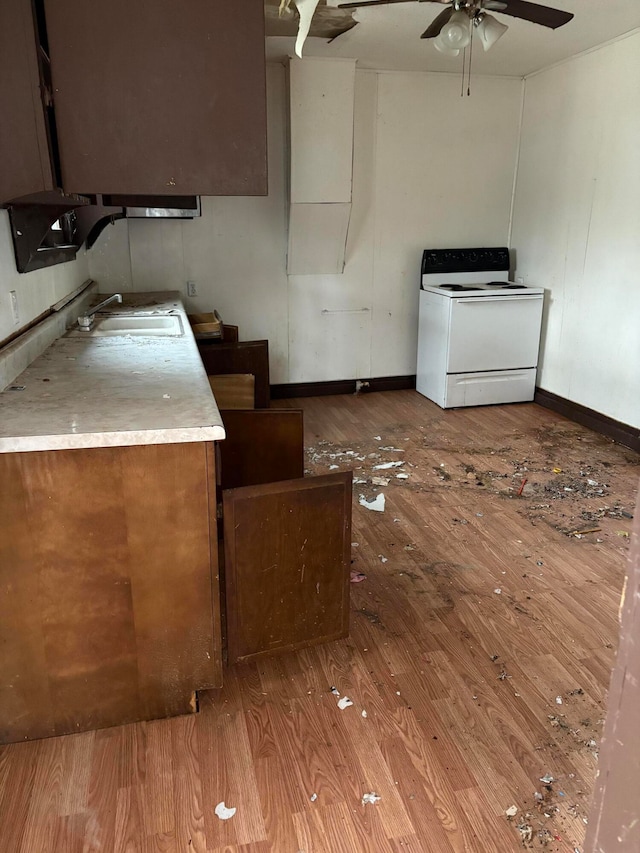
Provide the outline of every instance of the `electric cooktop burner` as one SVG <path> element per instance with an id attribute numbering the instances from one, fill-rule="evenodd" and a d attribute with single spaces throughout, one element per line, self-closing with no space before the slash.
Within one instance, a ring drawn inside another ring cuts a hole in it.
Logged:
<path id="1" fill-rule="evenodd" d="M 518 284 L 501 281 L 493 281 L 486 283 L 469 285 L 457 284 L 442 284 L 438 285 L 439 289 L 457 292 L 472 291 L 482 289 L 506 289 L 510 290 L 517 289 L 527 289 L 526 285 L 522 284 Z"/>
<path id="2" fill-rule="evenodd" d="M 477 289 L 477 286 L 467 286 L 459 284 L 443 284 L 438 286 L 442 289 L 453 291 L 468 291 Z"/>

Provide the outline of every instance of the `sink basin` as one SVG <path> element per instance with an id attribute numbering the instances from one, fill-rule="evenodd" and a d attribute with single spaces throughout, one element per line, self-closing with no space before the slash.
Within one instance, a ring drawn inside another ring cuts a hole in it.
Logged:
<path id="1" fill-rule="evenodd" d="M 147 336 L 183 336 L 183 330 L 180 316 L 176 315 L 148 316 L 134 315 L 113 315 L 102 317 L 96 317 L 94 321 L 94 327 L 88 334 L 94 337 L 124 335 Z"/>

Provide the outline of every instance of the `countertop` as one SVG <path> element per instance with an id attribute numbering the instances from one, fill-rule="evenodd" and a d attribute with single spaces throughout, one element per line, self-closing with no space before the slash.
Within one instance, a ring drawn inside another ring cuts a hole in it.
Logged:
<path id="1" fill-rule="evenodd" d="M 116 314 L 140 312 L 181 314 L 184 335 L 177 337 L 119 335 L 111 337 L 95 337 L 71 330 L 54 342 L 0 396 L 0 452 L 13 452 L 220 440 L 225 438 L 224 427 L 178 293 L 123 294 L 124 304 L 111 303 L 104 311 Z M 106 297 L 101 293 L 94 299 L 94 305 Z"/>

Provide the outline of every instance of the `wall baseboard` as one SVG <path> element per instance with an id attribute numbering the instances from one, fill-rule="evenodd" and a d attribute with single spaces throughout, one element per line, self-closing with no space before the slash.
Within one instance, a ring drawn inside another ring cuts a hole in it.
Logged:
<path id="1" fill-rule="evenodd" d="M 604 435 L 625 446 L 640 452 L 640 430 L 562 397 L 540 388 L 536 388 L 534 402 L 544 407 L 552 410 L 578 423 Z"/>
<path id="2" fill-rule="evenodd" d="M 416 381 L 416 375 L 383 377 L 355 380 L 343 380 L 271 385 L 271 399 L 281 399 L 312 396 L 319 396 L 356 393 L 356 383 L 361 382 L 361 393 L 384 391 L 405 390 L 415 389 Z"/>

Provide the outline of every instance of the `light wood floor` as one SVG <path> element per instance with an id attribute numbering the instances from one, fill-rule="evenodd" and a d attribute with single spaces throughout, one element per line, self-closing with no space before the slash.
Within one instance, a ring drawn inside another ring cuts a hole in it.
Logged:
<path id="1" fill-rule="evenodd" d="M 509 853 L 526 847 L 566 853 L 582 848 L 606 691 L 617 640 L 617 611 L 625 564 L 640 465 L 637 455 L 532 404 L 443 412 L 414 392 L 286 401 L 304 407 L 310 474 L 350 466 L 364 483 L 354 485 L 353 569 L 367 574 L 364 582 L 352 585 L 352 627 L 350 639 L 227 671 L 224 690 L 202 695 L 199 715 L 0 748 L 0 853 L 192 853 L 352 853 L 359 850 L 386 853 Z M 382 490 L 386 497 L 385 513 L 375 513 L 357 504 L 360 493 L 369 499 Z M 221 822 L 213 811 L 220 801 L 238 810 L 232 819 Z M 406 458 L 403 467 L 373 470 L 373 465 Z M 341 711 L 331 686 L 354 703 Z M 376 792 L 380 801 L 361 805 L 364 792 Z M 390 478 L 387 486 L 373 486 L 371 476 Z M 547 786 L 539 780 L 547 773 L 556 780 Z M 519 810 L 512 820 L 504 814 L 513 805 Z M 579 538 L 571 533 L 597 528 Z"/>

